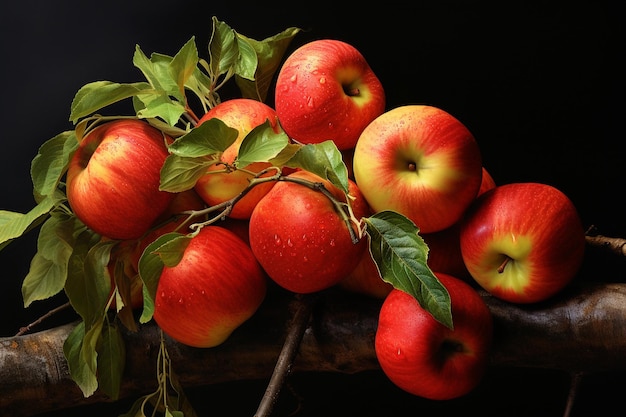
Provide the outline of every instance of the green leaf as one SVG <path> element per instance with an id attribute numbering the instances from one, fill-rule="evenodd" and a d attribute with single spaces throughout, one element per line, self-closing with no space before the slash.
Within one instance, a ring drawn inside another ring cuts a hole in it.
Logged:
<path id="1" fill-rule="evenodd" d="M 171 61 L 169 65 L 169 70 L 172 78 L 178 87 L 181 97 L 184 97 L 184 92 L 187 81 L 194 74 L 198 64 L 199 58 L 194 36 L 177 52 L 177 53 Z"/>
<path id="2" fill-rule="evenodd" d="M 25 214 L 3 210 L 0 210 L 0 249 L 4 248 L 10 242 L 43 223 L 51 211 L 60 201 L 64 200 L 65 197 L 59 190 L 41 200 L 35 207 Z"/>
<path id="3" fill-rule="evenodd" d="M 419 234 L 419 230 L 412 221 L 400 214 L 392 211 L 383 211 L 364 219 L 367 225 L 366 229 L 370 242 L 370 251 L 383 280 L 391 284 L 396 288 L 406 292 L 414 297 L 424 309 L 430 312 L 434 318 L 449 328 L 453 328 L 450 297 L 447 290 L 436 277 L 427 264 L 428 247 Z"/>
<path id="4" fill-rule="evenodd" d="M 101 241 L 99 236 L 94 234 L 91 230 L 86 230 L 78 236 L 68 264 L 68 272 L 65 287 L 65 291 L 73 308 L 82 318 L 87 328 L 100 321 L 106 313 L 106 308 L 111 290 L 111 280 L 107 268 L 110 258 L 110 252 L 116 241 Z"/>
<path id="5" fill-rule="evenodd" d="M 64 288 L 68 272 L 68 263 L 73 251 L 75 229 L 82 225 L 75 217 L 53 212 L 40 229 L 37 244 L 37 251 L 31 261 L 29 271 L 22 283 L 22 294 L 25 307 L 29 306 L 33 301 L 46 299 L 55 295 Z"/>
<path id="6" fill-rule="evenodd" d="M 160 93 L 140 94 L 135 97 L 134 105 L 137 117 L 146 119 L 149 118 L 161 118 L 171 126 L 177 124 L 185 110 L 185 108 L 183 104 L 170 98 L 165 92 L 158 92 Z M 141 106 L 137 106 L 137 102 L 141 102 Z"/>
<path id="7" fill-rule="evenodd" d="M 48 140 L 39 148 L 38 153 L 31 162 L 31 175 L 35 200 L 39 202 L 45 197 L 54 193 L 67 169 L 70 160 L 78 146 L 78 142 L 74 130 L 64 132 Z"/>
<path id="8" fill-rule="evenodd" d="M 302 168 L 330 181 L 335 186 L 347 193 L 349 190 L 348 171 L 341 154 L 333 141 L 328 140 L 318 144 L 309 144 L 301 146 L 298 150 L 284 165 L 293 168 Z"/>
<path id="9" fill-rule="evenodd" d="M 143 284 L 143 310 L 140 319 L 140 323 L 147 323 L 152 317 L 154 310 L 154 301 L 156 296 L 156 292 L 161 273 L 165 264 L 159 252 L 162 246 L 167 245 L 169 242 L 180 238 L 183 234 L 172 232 L 174 233 L 167 233 L 159 237 L 145 248 L 139 260 L 138 271 Z M 182 257 L 182 252 L 178 256 Z"/>
<path id="10" fill-rule="evenodd" d="M 172 57 L 163 54 L 153 53 L 150 58 L 146 56 L 138 45 L 136 45 L 135 52 L 133 56 L 133 63 L 143 74 L 154 91 L 161 95 L 171 96 L 184 103 L 184 96 L 179 88 L 176 80 L 170 66 L 172 61 Z"/>
<path id="11" fill-rule="evenodd" d="M 75 124 L 80 118 L 91 115 L 92 113 L 96 112 L 105 107 L 120 101 L 137 95 L 146 90 L 151 89 L 150 85 L 144 82 L 125 84 L 116 83 L 108 81 L 95 81 L 87 84 L 80 88 L 76 94 L 71 104 L 70 119 Z"/>
<path id="12" fill-rule="evenodd" d="M 236 34 L 240 45 L 244 42 L 253 49 L 256 55 L 255 63 L 250 62 L 245 67 L 242 63 L 236 68 L 235 81 L 241 92 L 243 97 L 253 98 L 265 102 L 275 74 L 280 67 L 282 60 L 287 49 L 292 40 L 302 29 L 291 27 L 273 36 L 260 41 L 255 40 L 238 33 Z M 252 78 L 249 73 L 249 70 L 255 68 Z"/>
<path id="13" fill-rule="evenodd" d="M 94 394 L 98 387 L 97 372 L 97 354 L 96 347 L 100 338 L 102 329 L 102 321 L 93 326 L 89 331 L 85 330 L 84 322 L 81 321 L 73 330 L 64 342 L 63 350 L 69 367 L 70 375 L 74 381 L 79 387 L 86 398 Z"/>
<path id="14" fill-rule="evenodd" d="M 118 327 L 111 325 L 107 325 L 103 328 L 101 339 L 97 349 L 98 359 L 98 371 L 97 375 L 100 389 L 109 397 L 113 400 L 118 400 L 126 361 L 126 351 L 124 341 Z"/>
<path id="15" fill-rule="evenodd" d="M 236 35 L 235 40 L 239 54 L 239 55 L 234 68 L 234 73 L 240 77 L 247 80 L 254 81 L 258 64 L 258 60 L 256 52 L 254 48 L 248 40 L 247 38 L 239 35 L 235 32 Z"/>
<path id="16" fill-rule="evenodd" d="M 217 160 L 211 160 L 204 158 L 200 158 L 180 157 L 176 155 L 168 155 L 161 170 L 160 190 L 175 193 L 184 191 L 194 187 L 198 179 L 204 175 L 208 167 L 214 164 Z"/>
<path id="17" fill-rule="evenodd" d="M 213 32 L 209 44 L 209 75 L 214 81 L 223 75 L 228 79 L 232 76 L 236 64 L 239 58 L 239 51 L 237 42 L 235 40 L 235 31 L 223 21 L 219 21 L 216 17 L 212 17 L 213 27 Z"/>
<path id="18" fill-rule="evenodd" d="M 288 144 L 290 140 L 288 136 L 282 130 L 276 133 L 267 119 L 264 123 L 256 127 L 246 135 L 242 142 L 238 151 L 238 155 L 235 162 L 236 168 L 243 168 L 252 163 L 259 162 L 268 162 L 279 154 Z"/>
<path id="19" fill-rule="evenodd" d="M 168 146 L 169 152 L 175 155 L 183 157 L 198 157 L 221 153 L 234 143 L 239 134 L 238 130 L 230 127 L 221 120 L 217 118 L 212 118 L 192 129 L 187 133 L 177 139 Z"/>

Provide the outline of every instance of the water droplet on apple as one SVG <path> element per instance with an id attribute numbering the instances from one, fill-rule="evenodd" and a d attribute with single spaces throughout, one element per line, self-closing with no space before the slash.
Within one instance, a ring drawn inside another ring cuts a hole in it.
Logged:
<path id="1" fill-rule="evenodd" d="M 312 97 L 307 97 L 307 106 L 310 108 L 314 108 L 315 106 L 315 105 L 314 101 Z"/>
<path id="2" fill-rule="evenodd" d="M 308 262 L 308 257 L 306 256 L 303 257 L 303 262 Z"/>
<path id="3" fill-rule="evenodd" d="M 282 241 L 280 237 L 276 233 L 274 236 L 275 245 L 278 246 L 282 245 Z"/>
<path id="4" fill-rule="evenodd" d="M 290 79 L 290 80 L 292 83 L 296 83 L 297 81 L 297 76 L 295 73 Z"/>
<path id="5" fill-rule="evenodd" d="M 334 247 L 336 244 L 335 240 L 333 239 L 331 239 L 329 243 L 331 247 Z"/>
<path id="6" fill-rule="evenodd" d="M 302 241 L 304 242 L 308 241 L 306 240 L 308 239 L 306 234 L 303 234 L 302 237 Z"/>
<path id="7" fill-rule="evenodd" d="M 289 238 L 287 242 L 287 246 L 292 247 L 293 247 L 293 243 L 290 238 Z"/>
<path id="8" fill-rule="evenodd" d="M 182 298 L 183 297 L 179 298 L 178 302 L 180 303 L 178 304 L 183 304 L 184 303 L 184 299 Z"/>
<path id="9" fill-rule="evenodd" d="M 328 123 L 328 128 L 331 129 L 335 128 L 334 127 L 333 123 L 331 122 Z"/>
<path id="10" fill-rule="evenodd" d="M 325 84 L 326 80 L 326 78 L 325 77 L 321 77 L 319 80 L 320 85 L 321 84 Z"/>

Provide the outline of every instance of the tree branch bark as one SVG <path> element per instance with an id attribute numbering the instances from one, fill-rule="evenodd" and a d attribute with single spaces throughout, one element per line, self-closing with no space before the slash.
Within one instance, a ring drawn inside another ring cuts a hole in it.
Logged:
<path id="1" fill-rule="evenodd" d="M 626 370 L 626 284 L 572 285 L 557 298 L 537 305 L 523 306 L 506 303 L 480 291 L 494 316 L 495 334 L 491 365 L 506 367 L 532 367 L 584 372 Z M 86 399 L 71 379 L 63 354 L 63 343 L 75 324 L 68 324 L 36 333 L 0 339 L 0 412 L 15 416 L 25 416 L 82 405 L 112 401 L 99 392 Z M 191 348 L 166 338 L 168 352 L 182 386 L 195 386 L 239 380 L 270 379 L 282 349 L 291 319 L 287 298 L 279 296 L 268 300 L 255 316 L 242 326 L 222 345 L 209 349 Z M 317 300 L 308 325 L 304 332 L 291 372 L 325 371 L 348 373 L 380 369 L 373 349 L 380 301 L 332 290 Z M 124 333 L 127 344 L 127 365 L 120 398 L 129 398 L 152 392 L 156 388 L 155 367 L 160 340 L 158 328 L 150 322 L 135 333 Z"/>

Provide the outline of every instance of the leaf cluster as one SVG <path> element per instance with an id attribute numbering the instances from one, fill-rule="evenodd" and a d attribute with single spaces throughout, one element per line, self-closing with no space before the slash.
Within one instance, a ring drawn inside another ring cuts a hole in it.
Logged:
<path id="1" fill-rule="evenodd" d="M 273 78 L 290 43 L 300 30 L 292 27 L 259 42 L 242 35 L 214 17 L 212 34 L 205 59 L 200 56 L 193 37 L 173 56 L 155 53 L 148 57 L 137 45 L 132 62 L 141 72 L 146 80 L 130 83 L 99 81 L 88 83 L 79 89 L 71 103 L 70 120 L 76 125 L 74 130 L 63 132 L 44 143 L 30 164 L 35 205 L 27 214 L 0 210 L 0 250 L 14 240 L 39 227 L 37 248 L 22 286 L 25 307 L 64 291 L 81 321 L 66 341 L 64 350 L 72 377 L 87 397 L 100 388 L 112 398 L 117 399 L 125 361 L 125 350 L 119 326 L 137 329 L 123 275 L 125 265 L 115 265 L 112 276 L 108 266 L 119 243 L 98 235 L 83 224 L 73 213 L 67 202 L 64 179 L 69 163 L 82 138 L 97 124 L 120 118 L 139 118 L 156 127 L 174 140 L 168 144 L 169 154 L 161 172 L 161 190 L 176 193 L 191 189 L 208 168 L 220 163 L 220 155 L 236 140 L 237 132 L 217 118 L 198 125 L 201 115 L 220 102 L 220 89 L 230 81 L 235 82 L 243 97 L 265 101 Z M 363 219 L 354 219 L 348 204 L 334 202 L 346 220 L 354 225 L 356 237 L 369 239 L 370 253 L 377 265 L 382 279 L 411 294 L 438 320 L 452 328 L 449 294 L 426 265 L 428 248 L 420 236 L 418 227 L 405 217 L 395 212 L 382 212 Z M 348 194 L 348 172 L 340 153 L 332 141 L 306 145 L 293 143 L 283 130 L 272 128 L 268 121 L 245 136 L 233 165 L 223 166 L 224 171 L 245 170 L 254 162 L 269 162 L 275 175 L 260 178 L 268 172 L 249 172 L 253 177 L 249 188 L 265 181 L 289 180 L 280 173 L 284 167 L 303 169 L 317 174 Z M 162 267 L 177 264 L 192 234 L 173 232 L 160 237 L 148 245 L 139 262 L 139 275 L 143 284 L 143 309 L 138 322 L 145 323 L 152 319 L 156 289 Z M 205 220 L 195 225 L 197 229 L 226 215 L 241 195 L 224 205 L 189 214 L 189 219 L 200 218 Z M 112 104 L 130 99 L 133 110 L 132 115 L 102 115 Z M 114 314 L 110 307 L 115 300 Z"/>

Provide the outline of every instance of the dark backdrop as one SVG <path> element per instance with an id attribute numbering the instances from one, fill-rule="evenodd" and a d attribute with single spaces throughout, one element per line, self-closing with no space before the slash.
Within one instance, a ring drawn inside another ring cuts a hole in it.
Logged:
<path id="1" fill-rule="evenodd" d="M 0 9 L 0 66 L 2 73 L 2 128 L 0 132 L 0 209 L 25 212 L 33 206 L 29 173 L 30 163 L 41 143 L 72 126 L 68 121 L 70 103 L 76 91 L 86 83 L 98 80 L 129 82 L 141 80 L 141 75 L 131 62 L 136 43 L 148 54 L 155 52 L 173 54 L 193 35 L 204 55 L 214 15 L 244 34 L 260 40 L 292 25 L 306 29 L 292 42 L 294 47 L 312 39 L 330 37 L 348 41 L 361 50 L 386 87 L 388 107 L 420 102 L 444 108 L 465 123 L 480 143 L 485 165 L 499 183 L 518 181 L 539 181 L 557 186 L 574 200 L 586 226 L 595 225 L 605 235 L 626 236 L 626 222 L 621 205 L 625 162 L 623 129 L 625 105 L 624 30 L 617 2 L 589 1 L 530 4 L 526 2 L 416 1 L 410 3 L 378 2 L 368 7 L 365 3 L 337 10 L 338 4 L 313 3 L 287 6 L 270 6 L 271 2 L 256 2 L 254 6 L 233 2 L 188 1 L 182 2 L 118 0 L 104 2 L 42 1 L 4 2 Z M 19 239 L 0 252 L 2 287 L 0 294 L 0 336 L 13 334 L 59 301 L 50 299 L 24 310 L 19 288 L 35 249 L 35 234 Z M 622 279 L 623 270 L 592 268 L 599 276 Z"/>

